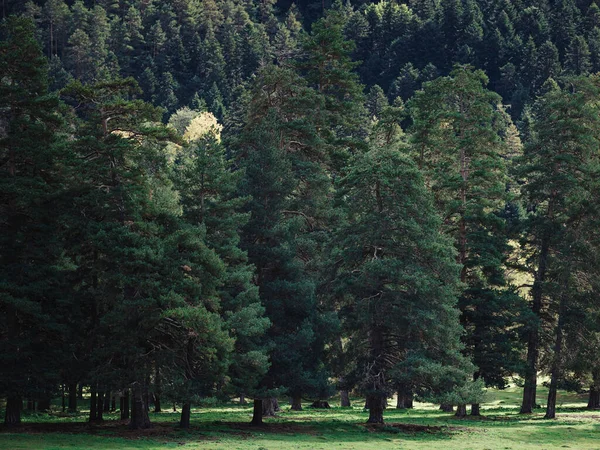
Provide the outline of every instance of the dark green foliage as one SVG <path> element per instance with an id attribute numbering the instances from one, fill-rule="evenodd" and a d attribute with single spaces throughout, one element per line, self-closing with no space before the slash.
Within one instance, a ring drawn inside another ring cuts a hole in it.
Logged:
<path id="1" fill-rule="evenodd" d="M 64 320 L 64 265 L 60 235 L 61 224 L 56 221 L 56 209 L 66 185 L 63 168 L 70 156 L 65 146 L 64 123 L 57 96 L 48 94 L 46 61 L 34 36 L 34 26 L 29 20 L 12 17 L 1 26 L 0 57 L 0 121 L 2 128 L 0 135 L 0 314 L 0 363 L 3 368 L 0 378 L 0 394 L 8 398 L 13 410 L 7 408 L 6 425 L 17 425 L 20 419 L 14 410 L 25 397 L 38 398 L 52 396 L 60 378 L 61 365 L 65 356 L 61 350 L 65 339 Z"/>

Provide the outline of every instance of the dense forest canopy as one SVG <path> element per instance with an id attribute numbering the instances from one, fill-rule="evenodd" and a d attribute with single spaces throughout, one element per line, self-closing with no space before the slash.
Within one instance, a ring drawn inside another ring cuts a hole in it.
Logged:
<path id="1" fill-rule="evenodd" d="M 411 407 L 414 399 L 436 402 L 460 415 L 479 415 L 484 387 L 503 388 L 516 379 L 524 384 L 521 413 L 533 412 L 539 374 L 550 376 L 547 418 L 555 416 L 557 388 L 590 389 L 590 408 L 600 408 L 600 371 L 597 366 L 600 306 L 597 300 L 600 136 L 600 8 L 595 0 L 419 0 L 375 2 L 194 0 L 2 0 L 0 43 L 0 397 L 6 398 L 5 424 L 18 425 L 23 404 L 45 410 L 56 395 L 68 395 L 68 409 L 76 412 L 78 396 L 85 387 L 91 398 L 90 421 L 100 420 L 118 397 L 122 416 L 134 429 L 150 427 L 149 403 L 159 412 L 164 401 L 182 404 L 181 427 L 189 427 L 191 405 L 207 398 L 254 400 L 254 425 L 278 408 L 276 397 L 289 396 L 293 410 L 302 408 L 302 398 L 324 403 L 338 389 L 345 405 L 351 390 L 366 396 L 370 422 L 382 423 L 387 398 L 396 393 L 399 407 Z"/>

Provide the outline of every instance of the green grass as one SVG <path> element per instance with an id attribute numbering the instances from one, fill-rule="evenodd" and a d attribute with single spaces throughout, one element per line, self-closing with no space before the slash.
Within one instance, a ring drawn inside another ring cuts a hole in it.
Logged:
<path id="1" fill-rule="evenodd" d="M 248 426 L 252 413 L 251 408 L 232 405 L 193 410 L 191 431 L 177 429 L 179 414 L 171 412 L 150 415 L 155 426 L 150 430 L 135 432 L 127 430 L 126 424 L 117 420 L 117 415 L 109 414 L 104 424 L 91 426 L 85 423 L 85 411 L 77 416 L 63 417 L 56 415 L 25 415 L 23 430 L 0 429 L 0 449 L 20 450 L 93 449 L 225 449 L 229 450 L 302 449 L 363 449 L 367 450 L 406 449 L 480 450 L 491 449 L 600 449 L 600 412 L 585 410 L 586 397 L 574 394 L 560 393 L 558 399 L 558 420 L 544 420 L 542 408 L 529 416 L 518 416 L 518 408 L 521 392 L 520 388 L 513 387 L 502 391 L 489 391 L 482 409 L 483 417 L 479 419 L 457 419 L 429 404 L 416 404 L 413 410 L 396 411 L 392 406 L 385 412 L 386 426 L 376 429 L 369 428 L 364 425 L 368 415 L 362 408 L 362 400 L 356 399 L 353 408 L 322 410 L 289 411 L 289 405 L 282 403 L 282 411 L 277 418 L 265 419 L 265 426 L 258 429 Z M 538 392 L 538 402 L 544 404 L 547 390 L 541 386 Z"/>

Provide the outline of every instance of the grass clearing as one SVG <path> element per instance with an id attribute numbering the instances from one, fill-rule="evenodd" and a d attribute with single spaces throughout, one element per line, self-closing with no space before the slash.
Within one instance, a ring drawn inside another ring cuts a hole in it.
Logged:
<path id="1" fill-rule="evenodd" d="M 373 450 L 396 449 L 492 450 L 501 449 L 600 449 L 600 411 L 585 410 L 587 396 L 561 392 L 558 399 L 558 420 L 543 420 L 544 410 L 540 409 L 530 416 L 518 416 L 518 408 L 521 392 L 520 388 L 512 387 L 503 391 L 489 390 L 486 402 L 482 406 L 482 418 L 457 419 L 450 414 L 439 411 L 435 405 L 417 403 L 414 410 L 395 410 L 390 399 L 390 407 L 385 413 L 386 425 L 369 427 L 365 423 L 369 413 L 363 411 L 362 399 L 355 399 L 353 408 L 332 408 L 328 410 L 315 410 L 308 407 L 299 412 L 289 411 L 289 405 L 281 401 L 282 411 L 276 418 L 267 418 L 263 427 L 258 428 L 249 426 L 252 410 L 251 406 L 230 405 L 193 410 L 191 430 L 185 431 L 177 428 L 180 413 L 166 412 L 150 415 L 155 427 L 142 431 L 129 431 L 125 422 L 118 421 L 118 414 L 107 414 L 103 424 L 92 425 L 85 423 L 85 410 L 76 416 L 49 415 L 45 414 L 25 415 L 23 427 L 17 431 L 0 428 L 0 449 L 14 450 L 101 449 L 145 449 L 149 450 L 175 448 L 184 449 L 268 450 L 277 449 L 356 449 Z M 543 405 L 547 390 L 540 386 L 537 401 Z"/>

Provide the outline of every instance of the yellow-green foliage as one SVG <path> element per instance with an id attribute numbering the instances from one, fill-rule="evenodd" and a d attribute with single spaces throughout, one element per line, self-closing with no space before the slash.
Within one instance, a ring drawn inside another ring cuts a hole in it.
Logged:
<path id="1" fill-rule="evenodd" d="M 213 133 L 219 142 L 223 126 L 219 124 L 215 116 L 209 112 L 201 112 L 198 116 L 191 120 L 190 124 L 188 125 L 184 134 L 184 139 L 190 142 L 200 139 L 208 133 Z"/>

